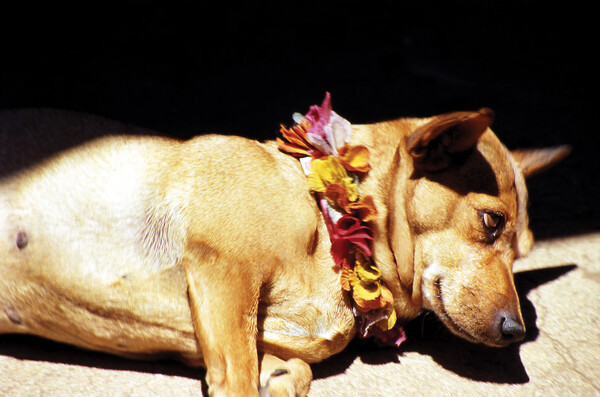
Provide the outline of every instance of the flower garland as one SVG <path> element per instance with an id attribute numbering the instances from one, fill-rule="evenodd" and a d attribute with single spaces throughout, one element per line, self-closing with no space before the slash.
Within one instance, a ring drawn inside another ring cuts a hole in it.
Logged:
<path id="1" fill-rule="evenodd" d="M 353 126 L 349 122 L 332 111 L 330 94 L 327 92 L 321 106 L 313 105 L 305 116 L 295 113 L 293 117 L 296 123 L 291 129 L 281 125 L 282 138 L 276 139 L 279 150 L 298 158 L 307 177 L 310 188 L 316 195 L 328 229 L 331 240 L 331 253 L 337 270 L 341 271 L 341 287 L 350 293 L 354 303 L 354 314 L 358 318 L 361 337 L 373 336 L 383 343 L 398 346 L 406 339 L 403 329 L 397 324 L 392 294 L 382 281 L 380 272 L 372 260 L 371 242 L 373 241 L 373 229 L 367 224 L 376 218 L 377 213 L 372 195 L 361 197 L 359 193 L 359 180 L 370 171 L 368 148 L 361 145 L 354 146 L 349 144 Z"/>

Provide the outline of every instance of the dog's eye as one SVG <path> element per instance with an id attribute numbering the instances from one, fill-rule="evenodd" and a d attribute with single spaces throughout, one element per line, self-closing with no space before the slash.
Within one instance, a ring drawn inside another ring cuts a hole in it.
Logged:
<path id="1" fill-rule="evenodd" d="M 483 215 L 483 221 L 485 226 L 489 229 L 493 229 L 497 228 L 499 224 L 500 224 L 502 219 L 500 214 L 495 213 L 491 212 L 484 212 Z"/>
<path id="2" fill-rule="evenodd" d="M 500 234 L 504 225 L 504 215 L 499 212 L 488 210 L 483 210 L 479 212 L 484 227 L 485 237 L 486 242 L 490 243 L 496 240 Z"/>

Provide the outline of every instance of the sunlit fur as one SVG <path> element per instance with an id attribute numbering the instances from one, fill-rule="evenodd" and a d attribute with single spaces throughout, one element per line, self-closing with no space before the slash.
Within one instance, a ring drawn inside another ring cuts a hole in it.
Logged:
<path id="1" fill-rule="evenodd" d="M 137 358 L 175 356 L 192 365 L 205 366 L 211 396 L 256 396 L 260 386 L 274 396 L 291 392 L 306 395 L 312 376 L 308 363 L 317 362 L 341 351 L 355 335 L 355 321 L 350 300 L 340 287 L 339 274 L 331 259 L 329 234 L 297 159 L 279 152 L 274 142 L 261 143 L 243 138 L 207 135 L 186 142 L 149 136 L 118 136 L 101 138 L 55 154 L 28 167 L 6 173 L 0 183 L 0 333 L 29 333 L 91 349 Z M 425 309 L 434 310 L 452 331 L 472 341 L 495 345 L 506 344 L 498 327 L 500 315 L 522 321 L 512 276 L 512 261 L 532 246 L 525 210 L 526 191 L 519 166 L 526 154 L 516 161 L 487 127 L 489 112 L 470 112 L 429 119 L 405 119 L 355 127 L 352 143 L 368 146 L 372 170 L 360 183 L 361 195 L 373 195 L 379 216 L 374 222 L 374 260 L 392 294 L 399 321 L 407 321 Z M 98 130 L 98 119 L 58 112 L 52 118 L 61 121 L 61 140 L 88 128 Z M 495 242 L 485 242 L 479 210 L 501 211 L 507 219 L 503 230 Z M 39 112 L 20 112 L 18 117 L 0 112 L 0 121 L 9 119 L 13 136 L 35 136 L 37 131 L 29 130 Z M 441 123 L 454 123 L 465 130 L 453 136 L 465 141 L 435 140 Z M 441 143 L 454 152 L 446 159 L 443 146 L 434 147 L 431 163 L 420 146 Z M 130 132 L 120 124 L 103 119 L 102 126 L 109 133 Z M 538 156 L 538 162 L 553 163 L 558 156 Z"/>

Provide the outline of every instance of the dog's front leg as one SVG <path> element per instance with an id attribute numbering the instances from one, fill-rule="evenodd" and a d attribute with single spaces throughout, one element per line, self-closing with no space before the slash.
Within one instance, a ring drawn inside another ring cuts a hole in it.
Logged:
<path id="1" fill-rule="evenodd" d="M 210 396 L 249 396 L 258 395 L 258 363 L 256 338 L 257 332 L 257 308 L 261 283 L 246 265 L 232 261 L 205 247 L 195 247 L 187 250 L 183 260 L 188 286 L 188 293 L 195 332 L 202 352 L 207 370 L 206 378 Z"/>
<path id="2" fill-rule="evenodd" d="M 261 358 L 260 371 L 260 397 L 303 397 L 307 395 L 309 390 L 312 379 L 312 371 L 309 365 L 305 362 L 297 358 L 293 358 L 287 361 L 282 360 L 270 354 L 263 354 Z"/>

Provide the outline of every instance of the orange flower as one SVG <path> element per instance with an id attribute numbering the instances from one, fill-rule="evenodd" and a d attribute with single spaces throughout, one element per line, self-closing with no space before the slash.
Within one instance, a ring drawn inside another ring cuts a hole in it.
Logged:
<path id="1" fill-rule="evenodd" d="M 344 145 L 339 151 L 339 155 L 338 157 L 341 164 L 349 171 L 359 172 L 362 173 L 366 173 L 370 170 L 369 159 L 369 152 L 366 147 L 361 145 L 355 146 Z"/>
<path id="2" fill-rule="evenodd" d="M 348 213 L 352 213 L 364 222 L 369 222 L 375 219 L 377 215 L 377 211 L 375 206 L 374 201 L 372 196 L 365 196 L 359 201 L 350 203 L 344 208 Z"/>
<path id="3" fill-rule="evenodd" d="M 346 291 L 350 291 L 352 287 L 351 286 L 351 281 L 353 273 L 352 267 L 346 259 L 344 259 L 341 266 L 341 282 L 342 288 Z"/>
<path id="4" fill-rule="evenodd" d="M 314 150 L 313 145 L 308 140 L 306 134 L 310 125 L 308 121 L 302 120 L 301 122 L 288 129 L 282 125 L 281 126 L 280 131 L 284 139 L 276 138 L 279 150 L 289 154 L 295 157 L 305 157 L 310 156 L 310 151 Z"/>
<path id="5" fill-rule="evenodd" d="M 349 202 L 348 193 L 347 189 L 343 186 L 337 183 L 332 183 L 326 187 L 325 196 L 330 202 L 335 204 L 339 207 L 344 209 L 348 206 Z"/>

